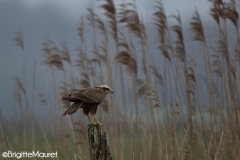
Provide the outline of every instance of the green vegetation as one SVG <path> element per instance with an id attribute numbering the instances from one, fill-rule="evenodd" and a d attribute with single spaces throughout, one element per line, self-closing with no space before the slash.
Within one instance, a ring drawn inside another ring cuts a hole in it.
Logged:
<path id="1" fill-rule="evenodd" d="M 193 13 L 189 26 L 193 41 L 199 44 L 199 48 L 194 48 L 193 52 L 202 54 L 202 60 L 205 64 L 198 64 L 192 53 L 187 53 L 185 48 L 188 41 L 183 41 L 189 37 L 184 37 L 180 15 L 176 14 L 167 18 L 161 1 L 156 2 L 153 8 L 155 12 L 152 16 L 158 37 L 156 44 L 157 48 L 155 53 L 150 53 L 149 48 L 154 46 L 148 44 L 148 37 L 147 28 L 140 16 L 135 3 L 129 2 L 116 6 L 112 0 L 104 0 L 94 4 L 100 7 L 104 17 L 95 14 L 93 6 L 89 7 L 87 15 L 81 17 L 80 24 L 77 29 L 80 40 L 77 56 L 71 57 L 66 40 L 58 46 L 46 35 L 43 41 L 43 63 L 49 70 L 51 74 L 53 93 L 44 94 L 40 90 L 38 95 L 27 96 L 26 83 L 25 79 L 15 78 L 16 86 L 14 97 L 17 103 L 16 107 L 20 107 L 20 124 L 18 128 L 8 126 L 0 121 L 0 152 L 6 151 L 39 150 L 43 152 L 58 152 L 58 159 L 89 159 L 89 154 L 87 136 L 87 117 L 83 117 L 82 111 L 78 111 L 75 116 L 59 117 L 64 108 L 69 107 L 69 103 L 60 100 L 61 96 L 67 95 L 72 89 L 106 84 L 114 90 L 114 94 L 108 97 L 98 108 L 97 117 L 104 125 L 103 129 L 108 131 L 112 157 L 116 160 L 134 159 L 139 160 L 170 160 L 189 159 L 193 160 L 211 159 L 234 160 L 240 158 L 240 112 L 240 58 L 239 13 L 237 1 L 224 2 L 220 0 L 210 0 L 211 4 L 210 14 L 216 26 L 216 44 L 208 45 L 202 22 L 198 10 Z M 36 116 L 34 101 L 40 100 L 42 105 L 47 107 L 50 128 L 44 126 Z M 14 39 L 22 51 L 22 60 L 25 61 L 24 36 L 20 30 Z M 85 34 L 87 23 L 92 27 L 94 37 L 91 44 L 87 43 L 88 38 Z M 229 24 L 234 26 L 235 37 L 229 38 Z M 33 75 L 32 92 L 33 94 L 37 87 L 35 83 L 36 71 Z M 175 20 L 176 25 L 170 27 L 167 23 L 168 18 Z M 56 71 L 61 73 L 64 78 L 60 79 L 56 77 Z M 158 54 L 158 59 L 152 60 L 153 54 Z M 26 76 L 24 65 L 22 69 L 24 77 Z M 75 68 L 79 73 L 72 73 Z"/>

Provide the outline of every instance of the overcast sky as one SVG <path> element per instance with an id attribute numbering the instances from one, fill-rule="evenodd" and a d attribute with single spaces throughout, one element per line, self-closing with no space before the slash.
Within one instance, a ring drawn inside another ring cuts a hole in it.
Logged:
<path id="1" fill-rule="evenodd" d="M 47 6 L 50 6 L 54 8 L 60 13 L 61 13 L 67 17 L 65 18 L 69 18 L 75 21 L 79 19 L 79 15 L 86 13 L 86 7 L 94 1 L 88 0 L 71 0 L 67 1 L 63 0 L 20 0 L 20 2 L 26 9 L 34 11 L 35 10 L 43 8 Z M 200 12 L 205 13 L 209 12 L 209 2 L 206 1 L 208 0 L 164 0 L 162 1 L 166 10 L 166 13 L 169 14 L 174 13 L 176 9 L 180 11 L 180 12 L 183 17 L 188 16 L 194 8 L 195 7 L 199 8 Z M 155 0 L 136 0 L 137 5 L 139 10 L 147 12 L 150 8 L 151 9 L 154 4 Z M 124 1 L 120 0 L 114 0 L 115 4 L 117 5 L 122 2 Z M 12 0 L 1 0 L 3 5 L 7 1 L 14 1 Z"/>
<path id="2" fill-rule="evenodd" d="M 38 76 L 36 82 L 38 84 L 43 84 L 45 80 L 43 67 L 41 66 L 42 56 L 41 49 L 44 35 L 48 34 L 51 39 L 58 44 L 65 39 L 69 46 L 70 52 L 75 54 L 79 43 L 79 38 L 77 34 L 77 27 L 79 26 L 80 16 L 87 14 L 86 8 L 93 2 L 89 0 L 9 0 L 0 0 L 0 76 L 0 108 L 5 115 L 11 115 L 9 111 L 14 107 L 13 93 L 15 84 L 12 78 L 16 76 L 22 77 L 22 52 L 12 39 L 16 36 L 16 33 L 21 27 L 24 35 L 25 55 L 27 56 L 25 65 L 27 74 L 32 75 L 33 71 L 33 64 L 35 59 L 37 62 L 37 68 Z M 187 24 L 189 27 L 189 21 L 194 12 L 196 7 L 199 11 L 202 19 L 206 21 L 210 19 L 209 12 L 210 3 L 205 0 L 163 0 L 163 4 L 167 15 L 170 15 L 179 11 L 182 18 L 183 25 Z M 152 9 L 154 5 L 154 0 L 136 0 L 139 11 L 143 17 L 145 23 L 149 23 L 151 20 Z M 120 0 L 115 0 L 116 5 L 123 1 Z M 32 79 L 28 79 L 27 83 L 32 84 Z M 43 90 L 40 86 L 36 90 Z M 98 12 L 97 6 L 96 8 L 96 12 Z"/>

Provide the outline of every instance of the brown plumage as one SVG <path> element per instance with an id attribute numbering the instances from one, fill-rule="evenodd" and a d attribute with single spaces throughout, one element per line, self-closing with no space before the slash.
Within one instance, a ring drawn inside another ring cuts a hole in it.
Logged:
<path id="1" fill-rule="evenodd" d="M 81 108 L 83 109 L 83 113 L 88 116 L 89 122 L 91 123 L 89 116 L 89 114 L 90 112 L 93 116 L 97 124 L 103 125 L 101 123 L 97 121 L 94 115 L 96 114 L 97 108 L 100 103 L 104 100 L 105 96 L 109 93 L 113 93 L 113 90 L 109 87 L 105 85 L 101 85 L 98 87 L 89 88 L 77 89 L 75 90 L 65 97 L 62 97 L 62 100 L 68 100 L 71 102 L 75 102 L 61 115 L 62 117 L 68 114 L 71 115 L 76 112 L 79 108 Z"/>

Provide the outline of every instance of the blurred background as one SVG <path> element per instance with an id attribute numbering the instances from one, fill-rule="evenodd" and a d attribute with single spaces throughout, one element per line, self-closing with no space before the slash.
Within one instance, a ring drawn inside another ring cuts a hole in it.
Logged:
<path id="1" fill-rule="evenodd" d="M 88 120 L 80 110 L 72 116 L 60 117 L 61 113 L 70 106 L 69 102 L 62 102 L 61 97 L 70 93 L 72 89 L 97 86 L 105 83 L 114 90 L 98 108 L 97 117 L 104 125 L 103 129 L 109 132 L 110 146 L 114 159 L 235 159 L 239 158 L 240 136 L 239 118 L 240 100 L 240 76 L 239 1 L 231 0 L 227 1 L 219 0 L 199 1 L 181 0 L 146 1 L 140 0 L 133 1 L 109 0 L 98 1 L 78 0 L 65 1 L 61 0 L 0 0 L 0 129 L 0 152 L 9 151 L 26 151 L 38 150 L 44 152 L 58 152 L 58 159 L 89 159 L 87 136 L 87 128 Z"/>

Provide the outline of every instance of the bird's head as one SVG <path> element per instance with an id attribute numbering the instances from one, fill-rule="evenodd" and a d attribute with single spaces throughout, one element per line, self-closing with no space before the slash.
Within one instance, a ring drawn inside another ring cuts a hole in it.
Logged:
<path id="1" fill-rule="evenodd" d="M 99 87 L 103 89 L 105 93 L 105 94 L 112 93 L 113 93 L 113 90 L 109 87 L 106 85 L 100 85 Z"/>

